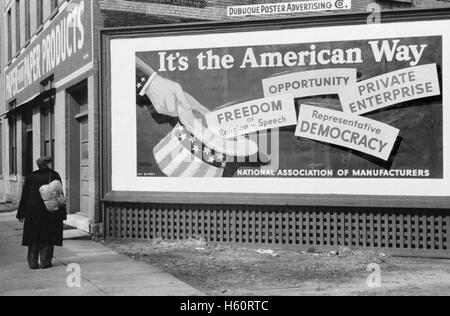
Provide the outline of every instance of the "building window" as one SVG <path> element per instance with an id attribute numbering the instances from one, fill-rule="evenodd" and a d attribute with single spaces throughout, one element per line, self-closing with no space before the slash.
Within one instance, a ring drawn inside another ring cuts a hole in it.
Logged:
<path id="1" fill-rule="evenodd" d="M 9 119 L 9 164 L 10 174 L 13 175 L 17 175 L 17 119 L 15 115 L 12 115 Z"/>
<path id="2" fill-rule="evenodd" d="M 55 155 L 54 147 L 55 141 L 55 137 L 54 114 L 54 105 L 50 105 L 44 107 L 41 111 L 41 139 L 42 137 L 41 144 L 41 152 L 42 156 L 46 156 L 51 157 L 54 163 Z"/>
<path id="3" fill-rule="evenodd" d="M 20 4 L 20 0 L 16 0 L 15 19 L 16 30 L 15 34 L 16 38 L 16 52 L 19 52 L 21 48 L 21 24 L 21 19 Z"/>
<path id="4" fill-rule="evenodd" d="M 30 13 L 30 1 L 28 0 L 29 1 L 25 1 L 25 40 L 26 42 L 30 40 L 31 35 L 31 31 L 30 18 L 31 20 Z"/>
<path id="5" fill-rule="evenodd" d="M 42 25 L 44 21 L 43 3 L 43 0 L 36 0 L 36 6 L 37 10 L 36 14 L 37 28 L 39 29 Z"/>
<path id="6" fill-rule="evenodd" d="M 7 48 L 8 52 L 8 60 L 11 60 L 12 58 L 12 13 L 11 8 L 7 13 L 7 23 L 8 41 L 7 45 L 9 46 Z"/>
<path id="7" fill-rule="evenodd" d="M 46 156 L 51 157 L 53 161 L 52 167 L 55 159 L 55 152 L 54 148 L 55 140 L 55 128 L 54 105 L 54 97 L 51 97 L 43 101 L 41 108 L 41 152 L 42 156 Z M 53 84 L 54 78 L 52 76 L 41 82 L 41 92 L 47 91 L 53 88 Z"/>

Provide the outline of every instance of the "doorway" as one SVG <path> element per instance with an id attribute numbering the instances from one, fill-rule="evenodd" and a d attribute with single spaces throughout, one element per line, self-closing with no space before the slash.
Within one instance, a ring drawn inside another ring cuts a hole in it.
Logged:
<path id="1" fill-rule="evenodd" d="M 80 148 L 80 209 L 82 213 L 87 212 L 89 205 L 89 148 L 88 125 L 88 116 L 84 116 L 79 118 L 80 140 L 79 144 Z"/>
<path id="2" fill-rule="evenodd" d="M 69 197 L 68 197 L 70 213 L 80 213 L 87 216 L 89 215 L 89 204 L 90 194 L 89 189 L 90 185 L 90 181 L 89 144 L 89 127 L 88 104 L 88 86 L 86 80 L 67 90 L 68 104 L 69 109 L 68 113 L 69 131 L 69 164 L 68 168 L 69 172 Z"/>

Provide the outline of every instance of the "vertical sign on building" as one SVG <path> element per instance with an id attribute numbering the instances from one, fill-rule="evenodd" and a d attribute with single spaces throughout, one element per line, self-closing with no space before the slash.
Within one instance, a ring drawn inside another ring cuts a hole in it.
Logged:
<path id="1" fill-rule="evenodd" d="M 68 76 L 83 71 L 87 67 L 92 66 L 92 36 L 91 32 L 92 28 L 92 5 L 91 1 L 79 0 L 72 0 L 66 5 L 62 5 L 60 11 L 47 27 L 42 30 L 39 34 L 19 57 L 6 69 L 5 84 L 5 91 L 7 100 L 17 99 L 18 104 L 38 94 L 40 90 L 40 82 L 49 76 L 53 74 L 55 82 L 62 80 Z"/>

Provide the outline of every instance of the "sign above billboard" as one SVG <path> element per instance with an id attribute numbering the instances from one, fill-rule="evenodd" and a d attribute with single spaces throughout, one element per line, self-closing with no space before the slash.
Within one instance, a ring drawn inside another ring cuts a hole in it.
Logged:
<path id="1" fill-rule="evenodd" d="M 352 0 L 314 0 L 312 1 L 283 2 L 249 5 L 231 6 L 227 7 L 227 17 L 239 17 L 252 16 L 265 15 L 288 14 L 315 12 L 331 11 L 350 10 L 352 6 Z"/>

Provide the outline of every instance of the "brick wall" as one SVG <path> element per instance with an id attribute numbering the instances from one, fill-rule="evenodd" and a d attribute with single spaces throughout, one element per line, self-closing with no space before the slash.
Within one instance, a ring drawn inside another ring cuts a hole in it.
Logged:
<path id="1" fill-rule="evenodd" d="M 295 0 L 251 0 L 247 1 L 239 0 L 207 0 L 207 6 L 202 8 L 154 3 L 146 3 L 142 1 L 112 0 L 99 0 L 99 6 L 105 21 L 105 26 L 127 26 L 186 22 L 198 20 L 224 20 L 229 19 L 226 15 L 226 7 L 233 5 L 282 2 L 289 2 Z M 450 6 L 450 1 L 442 0 L 402 0 L 398 1 L 392 0 L 352 0 L 353 7 L 352 11 L 365 11 L 369 3 L 375 2 L 382 6 L 383 9 L 412 8 L 416 7 L 421 8 L 445 6 Z"/>
<path id="2" fill-rule="evenodd" d="M 105 27 L 111 27 L 134 26 L 138 25 L 161 24 L 171 23 L 192 22 L 199 20 L 196 18 L 186 18 L 179 16 L 167 16 L 169 15 L 157 16 L 149 15 L 144 13 L 130 12 L 126 12 L 111 10 L 103 10 L 102 13 L 103 18 Z"/>

